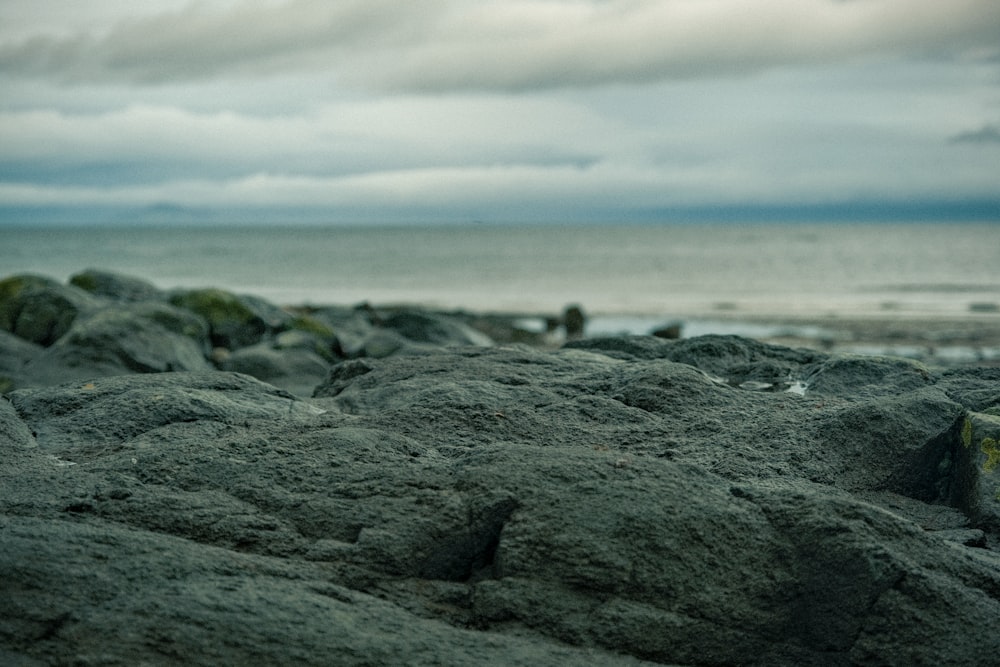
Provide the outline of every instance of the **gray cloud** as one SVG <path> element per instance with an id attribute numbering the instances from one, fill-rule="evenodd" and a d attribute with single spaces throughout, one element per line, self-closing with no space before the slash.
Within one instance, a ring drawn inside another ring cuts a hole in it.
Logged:
<path id="1" fill-rule="evenodd" d="M 657 210 L 664 207 L 930 198 L 996 199 L 996 152 L 972 148 L 973 143 L 996 145 L 1000 127 L 978 123 L 995 117 L 1000 5 L 996 0 L 613 0 L 330 0 L 157 0 L 124 4 L 117 0 L 6 0 L 0 7 L 0 207 L 150 206 L 161 203 L 200 210 L 251 207 L 360 212 L 373 219 L 470 215 L 528 219 L 597 216 L 599 212 Z"/>
<path id="2" fill-rule="evenodd" d="M 741 1 L 625 0 L 617 3 L 588 0 L 513 0 L 509 2 L 480 2 L 476 0 L 428 0 L 404 4 L 393 0 L 293 0 L 279 4 L 236 3 L 224 6 L 200 5 L 116 24 L 109 32 L 7 37 L 0 46 L 0 71 L 10 74 L 51 77 L 64 81 L 127 81 L 147 84 L 316 69 L 360 86 L 422 91 L 489 90 L 513 91 L 744 73 L 787 64 L 834 62 L 876 55 L 980 52 L 984 57 L 997 54 L 996 35 L 1000 33 L 1000 4 L 993 0 L 872 0 L 844 2 L 833 0 L 772 0 L 765 4 Z"/>
<path id="3" fill-rule="evenodd" d="M 966 143 L 979 144 L 1000 143 L 1000 126 L 992 125 L 986 125 L 977 130 L 964 132 L 957 134 L 950 138 L 951 143 Z"/>

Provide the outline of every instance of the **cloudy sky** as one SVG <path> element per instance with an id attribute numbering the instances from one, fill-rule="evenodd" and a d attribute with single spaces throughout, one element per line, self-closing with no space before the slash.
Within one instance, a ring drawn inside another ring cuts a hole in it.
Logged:
<path id="1" fill-rule="evenodd" d="M 280 0 L 3 0 L 0 4 L 0 223 L 49 220 L 316 221 L 334 222 L 651 220 L 726 217 L 959 217 L 1000 220 L 1000 2 L 993 0 Z"/>

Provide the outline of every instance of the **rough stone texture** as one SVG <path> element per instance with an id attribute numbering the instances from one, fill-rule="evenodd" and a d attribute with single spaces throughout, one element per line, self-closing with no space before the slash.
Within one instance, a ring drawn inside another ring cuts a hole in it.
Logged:
<path id="1" fill-rule="evenodd" d="M 45 664 L 469 664 L 910 665 L 996 664 L 1000 638 L 990 625 L 1000 614 L 1000 560 L 994 498 L 967 503 L 968 490 L 989 482 L 988 459 L 962 455 L 990 436 L 993 377 L 975 370 L 941 372 L 893 359 L 833 357 L 726 337 L 684 340 L 607 339 L 549 353 L 522 347 L 456 348 L 378 359 L 351 359 L 334 366 L 309 401 L 246 377 L 225 372 L 134 375 L 14 392 L 0 408 L 0 453 L 0 582 L 0 658 Z"/>
<path id="2" fill-rule="evenodd" d="M 26 386 L 27 375 L 25 374 L 24 366 L 44 352 L 44 348 L 38 344 L 32 343 L 4 330 L 0 330 L 0 393 L 6 393 L 16 388 Z"/>

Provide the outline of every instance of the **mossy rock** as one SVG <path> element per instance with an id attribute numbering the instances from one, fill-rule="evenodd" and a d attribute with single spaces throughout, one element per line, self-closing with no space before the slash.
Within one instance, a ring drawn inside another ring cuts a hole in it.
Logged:
<path id="1" fill-rule="evenodd" d="M 339 340 L 332 332 L 326 335 L 303 329 L 292 328 L 274 335 L 273 347 L 280 350 L 295 349 L 309 350 L 330 362 L 339 360 L 343 355 Z"/>
<path id="2" fill-rule="evenodd" d="M 26 340 L 46 346 L 51 345 L 69 330 L 73 322 L 81 311 L 97 304 L 89 294 L 75 287 L 64 285 L 50 278 L 26 274 L 10 276 L 0 282 L 0 327 Z"/>
<path id="3" fill-rule="evenodd" d="M 962 421 L 959 438 L 959 446 L 956 450 L 960 472 L 959 489 L 961 494 L 958 504 L 972 517 L 974 526 L 994 530 L 1000 527 L 1000 415 L 976 412 L 968 412 Z"/>
<path id="4" fill-rule="evenodd" d="M 17 318 L 24 304 L 23 296 L 25 292 L 32 289 L 58 287 L 59 283 L 49 278 L 27 274 L 21 274 L 8 277 L 0 281 L 0 328 L 13 332 Z"/>
<path id="5" fill-rule="evenodd" d="M 188 310 L 203 318 L 209 325 L 212 344 L 219 347 L 234 349 L 248 346 L 260 342 L 268 331 L 268 327 L 264 319 L 239 296 L 220 289 L 210 288 L 187 291 L 176 294 L 170 298 L 170 302 L 174 305 Z"/>
<path id="6" fill-rule="evenodd" d="M 163 293 L 151 283 L 140 278 L 94 269 L 89 269 L 74 275 L 69 280 L 70 284 L 88 292 L 113 299 L 117 301 L 126 301 L 131 302 L 163 299 Z"/>
<path id="7" fill-rule="evenodd" d="M 308 315 L 301 315 L 293 318 L 290 322 L 288 328 L 292 330 L 296 330 L 310 333 L 323 338 L 332 339 L 337 337 L 332 327 Z"/>
<path id="8" fill-rule="evenodd" d="M 170 332 L 191 338 L 208 353 L 211 347 L 210 330 L 209 325 L 204 318 L 188 310 L 161 302 L 144 302 L 133 304 L 124 304 L 116 307 L 121 310 L 126 310 L 141 318 L 152 321 Z"/>

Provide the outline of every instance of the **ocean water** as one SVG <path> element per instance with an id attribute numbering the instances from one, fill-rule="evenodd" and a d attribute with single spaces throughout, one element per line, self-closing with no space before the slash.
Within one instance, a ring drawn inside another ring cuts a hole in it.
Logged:
<path id="1" fill-rule="evenodd" d="M 1000 224 L 878 224 L 492 226 L 471 224 L 463 226 L 347 227 L 0 228 L 0 277 L 28 271 L 64 280 L 89 266 L 141 276 L 164 288 L 214 286 L 260 296 L 281 304 L 408 303 L 440 308 L 552 314 L 575 302 L 589 314 L 613 318 L 619 328 L 642 329 L 655 322 L 689 317 L 792 316 L 892 314 L 953 317 L 1000 304 Z"/>

